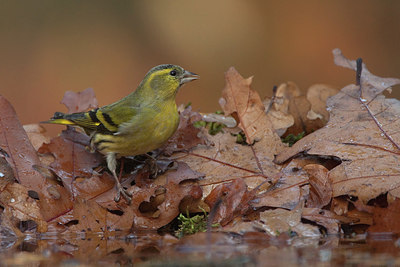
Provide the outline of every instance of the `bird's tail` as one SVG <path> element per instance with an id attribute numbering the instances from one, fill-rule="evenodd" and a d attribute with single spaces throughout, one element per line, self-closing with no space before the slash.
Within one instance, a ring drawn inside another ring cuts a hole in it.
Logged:
<path id="1" fill-rule="evenodd" d="M 83 128 L 87 131 L 95 130 L 99 123 L 93 121 L 88 113 L 86 112 L 67 114 L 65 114 L 61 112 L 56 112 L 50 120 L 42 122 L 43 123 L 55 124 L 68 125 L 75 126 L 79 126 Z"/>
<path id="2" fill-rule="evenodd" d="M 60 112 L 55 112 L 55 113 L 52 118 L 51 118 L 47 121 L 42 121 L 41 123 L 57 124 L 68 125 L 77 125 L 74 121 L 74 119 L 70 116 L 75 114 L 67 114 Z"/>

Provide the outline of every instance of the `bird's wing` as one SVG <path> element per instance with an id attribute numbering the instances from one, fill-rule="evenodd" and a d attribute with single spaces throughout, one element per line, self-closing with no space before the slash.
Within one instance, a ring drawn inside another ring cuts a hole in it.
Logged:
<path id="1" fill-rule="evenodd" d="M 154 124 L 154 117 L 155 117 L 157 113 L 157 109 L 155 107 L 149 106 L 145 106 L 147 107 L 141 107 L 140 110 L 136 110 L 136 113 L 137 112 L 135 116 L 131 116 L 130 120 L 120 124 L 118 130 L 116 134 L 118 135 L 133 134 L 136 132 L 143 131 L 148 131 Z"/>

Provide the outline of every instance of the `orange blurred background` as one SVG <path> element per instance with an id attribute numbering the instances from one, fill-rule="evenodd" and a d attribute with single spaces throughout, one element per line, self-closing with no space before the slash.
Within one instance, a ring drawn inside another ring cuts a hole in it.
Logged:
<path id="1" fill-rule="evenodd" d="M 56 111 L 66 111 L 65 107 L 59 103 L 66 90 L 81 91 L 89 87 L 93 87 L 100 105 L 112 103 L 134 90 L 150 67 L 164 63 L 176 64 L 201 75 L 201 79 L 186 86 L 179 91 L 177 103 L 192 102 L 194 108 L 209 112 L 219 109 L 218 100 L 224 84 L 224 72 L 233 65 L 245 77 L 254 75 L 253 87 L 263 96 L 270 95 L 272 87 L 286 81 L 295 81 L 303 90 L 315 83 L 328 83 L 340 88 L 354 81 L 355 74 L 351 71 L 334 66 L 331 51 L 338 46 L 348 58 L 362 57 L 372 73 L 387 77 L 400 77 L 400 1 L 245 1 L 239 0 L 213 1 L 209 0 L 197 1 L 180 0 L 174 1 L 64 1 L 44 0 L 40 1 L 0 1 L 0 93 L 12 103 L 23 124 L 47 120 Z"/>

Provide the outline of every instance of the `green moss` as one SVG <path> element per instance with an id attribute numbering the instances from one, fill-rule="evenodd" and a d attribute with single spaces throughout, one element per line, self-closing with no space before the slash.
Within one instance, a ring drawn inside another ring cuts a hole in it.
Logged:
<path id="1" fill-rule="evenodd" d="M 290 134 L 285 137 L 286 138 L 281 138 L 281 139 L 283 143 L 287 143 L 289 146 L 290 147 L 298 141 L 304 137 L 305 133 L 306 132 L 302 132 L 297 135 Z"/>

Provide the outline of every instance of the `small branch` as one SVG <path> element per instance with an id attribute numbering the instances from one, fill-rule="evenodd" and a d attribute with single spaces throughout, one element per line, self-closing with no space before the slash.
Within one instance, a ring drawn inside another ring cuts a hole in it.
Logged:
<path id="1" fill-rule="evenodd" d="M 264 174 L 264 173 L 260 162 L 257 156 L 254 148 L 253 145 L 250 145 L 250 147 L 253 153 L 257 166 L 260 171 L 263 176 Z"/>
<path id="2" fill-rule="evenodd" d="M 358 143 L 353 143 L 343 142 L 345 143 L 340 143 L 346 145 L 360 146 L 367 147 L 373 149 L 379 150 L 390 153 L 397 155 L 399 155 L 400 153 L 398 151 L 394 151 L 386 149 L 385 148 L 373 145 Z"/>
<path id="3" fill-rule="evenodd" d="M 355 180 L 366 179 L 381 179 L 383 177 L 399 177 L 400 175 L 400 173 L 396 174 L 388 174 L 376 175 L 366 176 L 354 177 L 338 181 L 332 183 L 332 185 L 341 183 L 350 182 Z"/>
<path id="4" fill-rule="evenodd" d="M 377 126 L 384 136 L 400 151 L 400 147 L 388 133 L 383 129 L 382 125 L 378 120 L 369 107 L 369 105 L 367 104 L 365 99 L 363 99 L 362 94 L 362 85 L 361 81 L 362 67 L 362 59 L 358 58 L 356 62 L 357 66 L 356 73 L 356 83 L 359 87 L 359 99 L 360 103 L 364 106 L 368 113 L 374 121 Z"/>
<path id="5" fill-rule="evenodd" d="M 258 175 L 267 179 L 269 179 L 265 174 L 250 170 L 228 163 L 215 159 L 209 157 L 194 153 L 190 152 L 182 152 L 185 153 L 188 155 L 190 155 L 198 157 L 212 161 L 219 163 L 223 165 L 229 166 L 229 167 L 237 169 L 254 174 Z"/>
<path id="6" fill-rule="evenodd" d="M 356 85 L 357 85 L 360 87 L 359 92 L 359 98 L 362 99 L 362 89 L 361 82 L 362 66 L 362 58 L 358 58 L 356 61 Z"/>
<path id="7" fill-rule="evenodd" d="M 379 129 L 392 144 L 400 151 L 400 147 L 393 139 L 383 128 L 381 124 L 373 114 L 368 105 L 367 105 L 363 102 L 362 102 L 360 98 L 360 100 L 362 104 L 366 109 L 369 114 L 372 118 Z"/>
<path id="8" fill-rule="evenodd" d="M 272 90 L 273 92 L 269 105 L 266 108 L 265 113 L 268 114 L 268 113 L 276 99 L 277 87 L 278 86 L 274 85 Z"/>
<path id="9" fill-rule="evenodd" d="M 271 187 L 265 192 L 258 195 L 257 198 L 261 198 L 262 197 L 270 194 L 271 193 L 275 193 L 286 190 L 292 188 L 296 186 L 302 186 L 308 184 L 309 184 L 309 182 L 308 180 L 304 180 L 294 184 L 290 185 L 286 187 L 278 188 L 277 186 L 273 186 Z"/>

